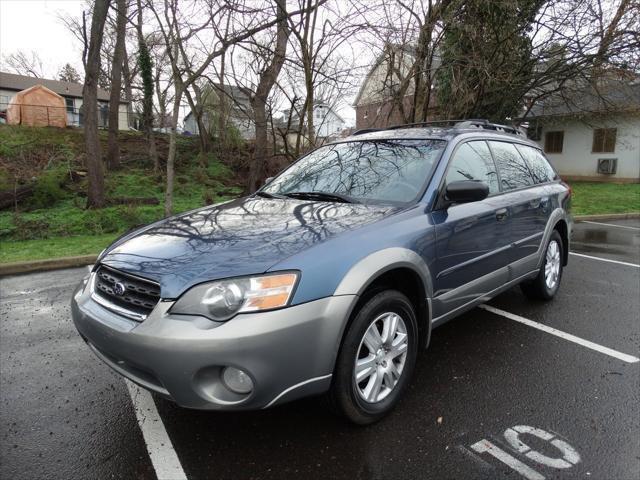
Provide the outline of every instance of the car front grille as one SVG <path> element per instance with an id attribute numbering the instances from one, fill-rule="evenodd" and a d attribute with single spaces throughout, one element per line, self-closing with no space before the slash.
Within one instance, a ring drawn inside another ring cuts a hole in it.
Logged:
<path id="1" fill-rule="evenodd" d="M 101 265 L 96 272 L 94 288 L 94 295 L 97 295 L 99 303 L 108 308 L 110 307 L 117 312 L 137 320 L 143 320 L 153 309 L 160 299 L 160 288 L 157 283 L 138 277 Z M 100 299 L 107 301 L 102 303 Z"/>

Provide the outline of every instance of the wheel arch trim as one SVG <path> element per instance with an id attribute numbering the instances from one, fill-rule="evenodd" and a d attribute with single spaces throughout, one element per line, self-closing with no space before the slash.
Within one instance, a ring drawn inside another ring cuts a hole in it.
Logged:
<path id="1" fill-rule="evenodd" d="M 417 320 L 425 327 L 425 348 L 429 342 L 431 330 L 432 307 L 431 302 L 433 291 L 430 271 L 422 257 L 412 250 L 400 247 L 393 247 L 377 251 L 367 256 L 351 267 L 335 290 L 334 295 L 356 295 L 350 307 L 348 316 L 345 320 L 341 337 L 344 336 L 344 332 L 356 306 L 362 295 L 370 285 L 383 274 L 401 268 L 410 269 L 420 278 L 423 290 L 423 298 L 426 308 L 426 318 Z"/>

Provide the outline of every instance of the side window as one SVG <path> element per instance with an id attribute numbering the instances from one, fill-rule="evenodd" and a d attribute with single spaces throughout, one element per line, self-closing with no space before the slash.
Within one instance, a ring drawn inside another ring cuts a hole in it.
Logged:
<path id="1" fill-rule="evenodd" d="M 521 145 L 516 145 L 516 147 L 525 159 L 533 176 L 536 183 L 545 183 L 556 179 L 557 175 L 547 160 L 538 149 L 529 146 Z"/>
<path id="2" fill-rule="evenodd" d="M 488 141 L 494 154 L 495 161 L 499 171 L 502 184 L 502 190 L 510 190 L 533 185 L 534 181 L 529 169 L 524 160 L 514 145 L 510 143 L 499 141 Z"/>
<path id="3" fill-rule="evenodd" d="M 562 153 L 563 147 L 564 131 L 550 131 L 545 133 L 545 145 L 544 150 L 548 153 Z"/>
<path id="4" fill-rule="evenodd" d="M 598 129 L 594 129 L 593 132 L 592 153 L 613 153 L 615 150 L 617 128 L 600 128 Z"/>
<path id="5" fill-rule="evenodd" d="M 446 178 L 447 184 L 457 181 L 468 180 L 478 180 L 483 182 L 488 185 L 490 194 L 499 192 L 498 178 L 496 168 L 492 158 L 491 153 L 485 141 L 472 141 L 464 143 L 458 147 L 450 163 Z"/>

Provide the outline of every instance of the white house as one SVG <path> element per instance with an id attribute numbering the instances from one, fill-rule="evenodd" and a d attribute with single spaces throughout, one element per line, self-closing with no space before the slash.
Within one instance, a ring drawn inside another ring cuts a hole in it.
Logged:
<path id="1" fill-rule="evenodd" d="M 232 85 L 224 85 L 209 83 L 203 87 L 203 95 L 207 106 L 203 114 L 203 121 L 208 129 L 211 129 L 211 124 L 215 122 L 215 116 L 221 105 L 220 99 L 223 95 L 226 98 L 228 110 L 228 119 L 236 128 L 244 140 L 251 140 L 255 139 L 255 123 L 252 106 L 250 101 L 251 95 L 251 91 L 245 88 Z M 184 130 L 194 134 L 198 134 L 199 130 L 197 122 L 193 112 L 189 112 L 184 119 Z"/>
<path id="2" fill-rule="evenodd" d="M 529 124 L 529 137 L 539 142 L 549 159 L 564 179 L 573 180 L 628 182 L 640 182 L 640 80 L 635 78 L 631 80 L 609 80 L 596 86 L 592 85 L 560 95 L 556 95 L 533 107 L 525 119 Z"/>
<path id="3" fill-rule="evenodd" d="M 65 99 L 67 120 L 67 125 L 82 126 L 83 122 L 82 105 L 83 100 L 82 95 L 83 85 L 78 83 L 65 82 L 54 80 L 31 77 L 4 72 L 0 72 L 0 111 L 5 111 L 15 94 L 37 85 L 42 85 Z M 98 103 L 98 125 L 105 128 L 108 124 L 108 107 L 110 95 L 108 91 L 99 88 L 97 93 Z M 128 103 L 128 99 L 121 99 L 119 107 L 119 119 L 118 124 L 119 130 L 127 130 L 130 128 Z"/>
<path id="4" fill-rule="evenodd" d="M 344 127 L 345 123 L 344 119 L 334 111 L 334 109 L 329 105 L 325 103 L 318 103 L 314 105 L 313 115 L 314 117 L 314 128 L 316 136 L 323 139 L 338 136 Z"/>
<path id="5" fill-rule="evenodd" d="M 314 104 L 313 115 L 313 127 L 316 146 L 340 137 L 345 125 L 344 119 L 336 112 L 332 106 L 327 103 L 318 101 Z M 308 134 L 306 118 L 306 112 L 301 131 L 300 130 L 300 123 L 299 110 L 293 111 L 289 110 L 285 110 L 282 117 L 276 121 L 277 130 L 286 140 L 289 145 L 296 145 L 297 141 L 303 146 L 308 145 Z"/>

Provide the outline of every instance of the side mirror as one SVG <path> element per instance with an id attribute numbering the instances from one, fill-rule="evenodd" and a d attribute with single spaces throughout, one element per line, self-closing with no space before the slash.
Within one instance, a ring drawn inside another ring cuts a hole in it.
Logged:
<path id="1" fill-rule="evenodd" d="M 268 185 L 274 178 L 273 176 L 269 177 L 268 177 L 265 179 L 264 186 Z"/>
<path id="2" fill-rule="evenodd" d="M 454 203 L 466 203 L 478 201 L 485 199 L 489 193 L 489 187 L 484 182 L 469 180 L 463 180 L 450 183 L 446 186 L 445 195 L 445 200 Z"/>

